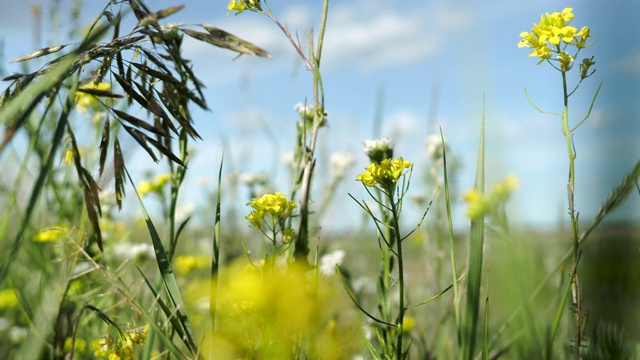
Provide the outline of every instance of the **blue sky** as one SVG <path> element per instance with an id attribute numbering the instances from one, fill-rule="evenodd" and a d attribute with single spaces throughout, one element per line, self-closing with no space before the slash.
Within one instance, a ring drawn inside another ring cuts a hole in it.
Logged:
<path id="1" fill-rule="evenodd" d="M 322 177 L 329 171 L 326 158 L 334 151 L 351 151 L 357 161 L 339 190 L 328 221 L 333 222 L 359 210 L 347 195 L 347 191 L 362 199 L 366 194 L 353 179 L 368 163 L 362 151 L 362 141 L 374 136 L 373 123 L 377 94 L 383 94 L 381 135 L 394 138 L 396 154 L 415 162 L 417 175 L 429 165 L 425 151 L 425 138 L 441 128 L 452 152 L 462 161 L 458 187 L 465 190 L 473 185 L 479 126 L 485 99 L 488 186 L 513 173 L 520 177 L 520 188 L 512 201 L 513 221 L 535 225 L 554 225 L 566 212 L 567 153 L 558 118 L 538 113 L 525 99 L 524 88 L 540 108 L 560 113 L 562 103 L 560 74 L 545 64 L 536 67 L 536 60 L 528 57 L 529 49 L 518 49 L 519 33 L 530 30 L 543 12 L 561 11 L 565 7 L 574 7 L 574 27 L 590 26 L 595 45 L 580 55 L 595 56 L 597 73 L 583 83 L 571 100 L 573 124 L 582 118 L 600 81 L 604 83 L 589 120 L 575 133 L 577 178 L 576 204 L 585 225 L 609 191 L 640 158 L 640 26 L 640 2 L 633 0 L 603 2 L 599 0 L 543 2 L 502 0 L 487 2 L 465 0 L 410 2 L 360 0 L 331 2 L 322 65 L 329 125 L 320 135 L 320 159 L 317 170 L 316 197 L 322 194 Z M 270 51 L 273 60 L 244 56 L 232 61 L 236 54 L 188 39 L 185 43 L 184 56 L 193 60 L 195 70 L 207 87 L 206 96 L 212 112 L 195 112 L 195 123 L 204 140 L 197 143 L 185 198 L 197 206 L 203 180 L 212 189 L 223 150 L 226 156 L 224 173 L 263 172 L 276 175 L 276 189 L 288 193 L 287 170 L 280 160 L 293 146 L 296 116 L 292 106 L 312 97 L 311 77 L 282 33 L 267 17 L 248 12 L 227 18 L 226 1 L 196 1 L 183 1 L 187 7 L 167 20 L 187 24 L 208 23 L 233 33 Z M 21 69 L 8 61 L 35 50 L 29 6 L 19 2 L 6 2 L 0 15 L 0 37 L 4 42 L 3 66 L 7 74 Z M 319 29 L 321 1 L 276 1 L 269 2 L 274 15 L 300 36 L 306 49 L 309 28 Z M 130 143 L 131 157 L 138 169 L 164 172 Z M 640 208 L 637 193 L 616 216 L 637 221 Z M 98 12 L 97 1 L 85 1 L 81 17 L 88 19 Z M 182 3 L 162 0 L 147 2 L 154 10 Z M 59 42 L 47 31 L 40 46 L 49 46 Z M 569 81 L 576 83 L 577 71 Z"/>

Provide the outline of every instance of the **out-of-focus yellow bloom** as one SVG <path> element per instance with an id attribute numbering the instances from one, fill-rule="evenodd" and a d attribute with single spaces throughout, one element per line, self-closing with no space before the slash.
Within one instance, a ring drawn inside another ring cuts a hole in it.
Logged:
<path id="1" fill-rule="evenodd" d="M 79 352 L 81 352 L 85 350 L 87 345 L 85 340 L 77 338 L 76 338 L 74 346 L 74 351 Z M 65 338 L 64 349 L 66 351 L 70 351 L 73 340 L 72 338 L 67 338 L 66 340 Z"/>
<path id="2" fill-rule="evenodd" d="M 247 204 L 254 209 L 251 213 L 246 216 L 246 219 L 250 221 L 253 226 L 259 229 L 262 228 L 264 218 L 268 214 L 271 218 L 271 228 L 273 229 L 277 223 L 282 222 L 291 215 L 292 210 L 296 208 L 295 202 L 286 198 L 282 193 L 278 192 L 274 194 L 266 194 L 260 197 L 257 197 Z"/>
<path id="3" fill-rule="evenodd" d="M 263 267 L 244 266 L 240 263 L 235 263 L 226 272 L 227 276 L 218 282 L 218 302 L 216 316 L 217 331 L 213 334 L 219 358 L 239 359 L 243 358 L 276 359 L 291 358 L 291 354 L 312 339 L 318 346 L 313 349 L 307 349 L 309 358 L 324 359 L 350 358 L 354 355 L 351 343 L 357 345 L 360 326 L 334 318 L 336 313 L 332 306 L 339 306 L 333 292 L 333 283 L 325 282 L 314 283 L 314 277 L 305 270 L 290 263 L 287 269 Z M 313 353 L 317 348 L 321 352 Z"/>
<path id="4" fill-rule="evenodd" d="M 540 63 L 545 60 L 551 59 L 554 53 L 558 55 L 561 63 L 561 70 L 566 71 L 570 68 L 569 64 L 574 60 L 565 50 L 566 45 L 576 46 L 578 50 L 587 46 L 586 39 L 590 37 L 590 29 L 586 26 L 579 30 L 575 27 L 569 25 L 573 18 L 572 8 L 566 8 L 561 12 L 548 13 L 541 15 L 540 23 L 535 24 L 530 32 L 522 32 L 519 36 L 523 38 L 518 44 L 518 48 L 527 47 L 533 49 L 528 57 L 536 57 L 540 58 Z M 561 48 L 561 44 L 565 44 L 565 46 Z"/>
<path id="5" fill-rule="evenodd" d="M 416 323 L 416 319 L 410 316 L 404 316 L 403 321 L 403 331 L 405 332 L 409 332 L 415 327 Z"/>
<path id="6" fill-rule="evenodd" d="M 509 174 L 504 181 L 497 184 L 493 187 L 489 193 L 485 194 L 480 193 L 477 189 L 471 189 L 465 194 L 464 199 L 467 203 L 467 216 L 472 219 L 478 218 L 486 214 L 490 214 L 497 210 L 500 206 L 504 205 L 510 196 L 519 186 L 517 177 L 513 174 Z"/>
<path id="7" fill-rule="evenodd" d="M 65 162 L 67 165 L 71 165 L 73 161 L 74 157 L 74 155 L 73 150 L 70 149 L 66 151 L 65 156 Z"/>
<path id="8" fill-rule="evenodd" d="M 141 181 L 137 188 L 138 194 L 143 197 L 152 192 L 156 193 L 161 194 L 163 188 L 171 178 L 171 174 L 166 173 L 160 175 L 156 177 L 150 181 Z"/>
<path id="9" fill-rule="evenodd" d="M 67 228 L 61 227 L 50 227 L 40 231 L 33 237 L 33 241 L 42 243 L 49 242 L 54 242 L 64 237 L 68 232 Z"/>
<path id="10" fill-rule="evenodd" d="M 364 173 L 357 175 L 356 180 L 361 182 L 368 187 L 374 187 L 377 185 L 387 190 L 392 189 L 397 181 L 404 172 L 404 170 L 412 166 L 411 162 L 407 161 L 402 158 L 399 158 L 394 160 L 388 159 L 383 160 L 379 163 L 371 163 Z"/>
<path id="11" fill-rule="evenodd" d="M 98 339 L 93 340 L 90 345 L 96 358 L 105 358 L 109 360 L 135 360 L 134 344 L 144 344 L 149 327 L 145 326 L 142 330 L 134 329 L 124 332 L 118 330 L 118 341 L 115 341 L 109 334 Z"/>
<path id="12" fill-rule="evenodd" d="M 76 92 L 75 96 L 76 98 L 76 107 L 77 111 L 83 113 L 89 110 L 96 112 L 100 111 L 102 105 L 95 96 L 86 93 L 80 92 Z M 108 83 L 102 83 L 96 84 L 92 83 L 87 85 L 80 87 L 80 89 L 94 89 L 102 91 L 108 91 L 111 89 L 111 85 Z"/>
<path id="13" fill-rule="evenodd" d="M 0 290 L 0 310 L 11 309 L 15 308 L 18 304 L 19 302 L 15 292 L 13 288 L 10 288 L 6 289 Z"/>
<path id="14" fill-rule="evenodd" d="M 206 269 L 210 267 L 212 261 L 210 256 L 203 255 L 195 256 L 183 255 L 175 257 L 174 268 L 178 274 L 185 275 L 194 270 Z"/>

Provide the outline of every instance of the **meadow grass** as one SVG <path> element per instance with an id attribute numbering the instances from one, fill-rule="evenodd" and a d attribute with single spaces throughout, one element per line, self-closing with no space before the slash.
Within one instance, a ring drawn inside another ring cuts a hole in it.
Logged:
<path id="1" fill-rule="evenodd" d="M 192 121 L 191 108 L 208 109 L 200 82 L 181 52 L 184 35 L 243 55 L 270 56 L 266 50 L 212 25 L 166 25 L 165 18 L 179 16 L 180 6 L 160 10 L 148 8 L 141 0 L 107 5 L 76 43 L 48 47 L 16 60 L 28 63 L 45 56 L 54 57 L 37 70 L 9 76 L 0 103 L 0 119 L 5 127 L 0 155 L 9 176 L 3 178 L 0 229 L 3 252 L 0 259 L 0 351 L 9 359 L 136 359 L 166 358 L 187 359 L 370 359 L 495 358 L 578 359 L 633 358 L 640 338 L 638 307 L 637 226 L 598 225 L 631 194 L 639 192 L 640 161 L 612 191 L 592 221 L 579 223 L 573 191 L 576 182 L 574 132 L 586 119 L 572 125 L 569 115 L 569 98 L 593 72 L 593 57 L 579 64 L 580 82 L 570 90 L 566 77 L 589 35 L 589 28 L 571 28 L 572 9 L 552 14 L 523 37 L 521 45 L 535 49 L 532 55 L 556 68 L 561 74 L 564 95 L 561 132 L 565 135 L 569 160 L 568 205 L 570 229 L 514 229 L 509 224 L 508 200 L 517 187 L 517 179 L 510 175 L 497 184 L 485 184 L 484 114 L 479 114 L 475 187 L 464 193 L 455 188 L 455 150 L 439 132 L 428 139 L 428 163 L 395 154 L 393 140 L 380 138 L 363 142 L 371 164 L 354 179 L 361 183 L 367 198 L 349 197 L 362 209 L 362 221 L 352 230 L 319 235 L 318 228 L 352 159 L 335 157 L 338 168 L 324 194 L 314 182 L 318 164 L 317 143 L 327 128 L 321 61 L 329 1 L 324 0 L 318 35 L 310 34 L 306 51 L 262 0 L 231 0 L 227 9 L 241 16 L 267 16 L 283 33 L 304 62 L 313 92 L 308 103 L 298 104 L 290 188 L 254 194 L 243 219 L 224 213 L 225 203 L 235 190 L 225 186 L 224 158 L 217 169 L 217 183 L 208 212 L 182 216 L 180 195 L 189 172 L 190 145 L 200 137 Z M 144 180 L 131 177 L 119 140 L 124 137 L 133 139 L 162 170 Z M 463 198 L 467 203 L 468 232 L 453 221 L 452 204 Z M 411 203 L 414 187 L 425 186 L 429 194 Z M 122 206 L 131 206 L 138 217 L 119 217 Z M 404 208 L 417 205 L 420 215 L 412 220 Z M 124 30 L 123 17 L 133 17 L 135 26 Z M 26 134 L 27 144 L 19 145 L 15 134 Z M 257 181 L 246 183 L 252 192 L 259 190 Z M 424 180 L 414 176 L 426 168 Z M 92 124 L 82 129 L 79 120 Z M 138 202 L 123 202 L 126 195 Z"/>

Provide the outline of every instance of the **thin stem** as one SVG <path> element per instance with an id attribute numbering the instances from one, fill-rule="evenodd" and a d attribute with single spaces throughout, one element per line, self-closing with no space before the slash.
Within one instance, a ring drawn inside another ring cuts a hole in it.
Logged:
<path id="1" fill-rule="evenodd" d="M 568 209 L 571 221 L 572 242 L 574 262 L 574 266 L 571 275 L 571 286 L 574 290 L 574 295 L 573 302 L 577 305 L 575 309 L 574 324 L 574 355 L 575 359 L 579 359 L 580 355 L 579 351 L 581 343 L 581 335 L 582 321 L 580 304 L 582 303 L 581 292 L 579 289 L 577 265 L 579 261 L 579 248 L 578 219 L 575 210 L 574 192 L 575 188 L 575 161 L 576 155 L 574 146 L 572 140 L 572 133 L 569 124 L 569 113 L 568 100 L 570 95 L 567 90 L 566 71 L 561 71 L 562 77 L 564 101 L 564 109 L 562 119 L 562 130 L 566 140 L 569 160 L 569 176 L 567 188 L 568 194 Z"/>
<path id="2" fill-rule="evenodd" d="M 313 65 L 309 61 L 304 54 L 298 43 L 296 43 L 287 28 L 286 28 L 272 15 L 270 11 L 268 12 L 262 12 L 267 16 L 278 26 L 290 42 L 297 52 L 307 67 L 308 70 L 314 72 L 315 70 Z"/>
<path id="3" fill-rule="evenodd" d="M 310 67 L 313 71 L 314 112 L 314 116 L 311 135 L 308 147 L 306 145 L 306 138 L 301 145 L 303 148 L 303 160 L 304 166 L 301 190 L 300 207 L 300 224 L 297 239 L 294 250 L 294 257 L 299 260 L 306 260 L 309 253 L 308 238 L 309 237 L 308 228 L 309 209 L 308 208 L 310 196 L 313 171 L 315 167 L 315 160 L 314 155 L 319 129 L 325 122 L 324 107 L 324 92 L 321 78 L 319 68 L 327 17 L 329 0 L 324 1 L 321 25 L 316 54 L 311 53 L 314 66 Z"/>
<path id="4" fill-rule="evenodd" d="M 404 279 L 402 245 L 402 240 L 400 236 L 398 214 L 398 208 L 396 203 L 393 198 L 390 198 L 393 218 L 393 227 L 397 249 L 398 265 L 398 274 L 399 296 L 397 329 L 396 330 L 396 359 L 402 359 L 403 349 L 403 333 L 404 313 L 405 309 L 404 302 Z"/>

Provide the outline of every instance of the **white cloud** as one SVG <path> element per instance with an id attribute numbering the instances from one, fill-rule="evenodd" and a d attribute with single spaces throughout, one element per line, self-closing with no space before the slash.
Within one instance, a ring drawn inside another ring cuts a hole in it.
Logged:
<path id="1" fill-rule="evenodd" d="M 640 51 L 637 51 L 626 56 L 620 59 L 613 64 L 612 67 L 614 70 L 629 74 L 635 75 L 636 76 L 640 76 Z"/>
<path id="2" fill-rule="evenodd" d="M 471 16 L 461 11 L 444 6 L 421 6 L 413 9 L 393 8 L 386 2 L 374 1 L 361 1 L 338 6 L 330 13 L 325 42 L 324 65 L 337 66 L 357 60 L 365 70 L 374 70 L 382 67 L 409 64 L 434 57 L 441 51 L 446 40 L 455 33 L 472 26 Z"/>

